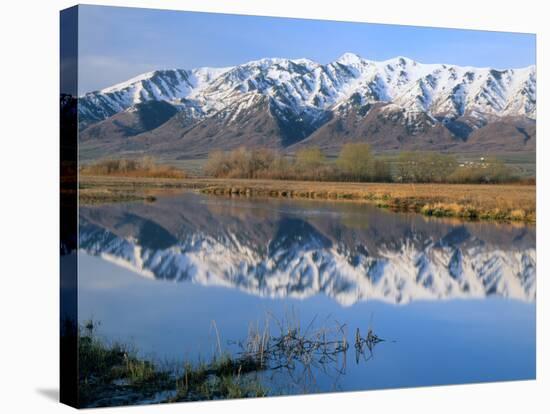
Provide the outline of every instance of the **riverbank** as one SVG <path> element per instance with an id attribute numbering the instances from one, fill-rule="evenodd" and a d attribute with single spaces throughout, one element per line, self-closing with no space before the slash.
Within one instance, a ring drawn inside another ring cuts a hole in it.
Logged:
<path id="1" fill-rule="evenodd" d="M 89 176 L 81 175 L 80 180 L 80 201 L 86 203 L 95 193 L 96 201 L 101 199 L 100 193 L 107 194 L 106 201 L 127 201 L 131 196 L 140 199 L 153 198 L 160 193 L 170 190 L 190 189 L 206 194 L 226 196 L 294 198 L 305 199 L 366 202 L 395 211 L 416 212 L 427 216 L 446 217 L 456 217 L 473 220 L 490 220 L 528 222 L 534 223 L 536 219 L 536 185 L 502 184 L 415 184 L 326 182 L 244 179 L 184 178 L 186 179 Z"/>
<path id="2" fill-rule="evenodd" d="M 156 362 L 143 358 L 133 346 L 120 343 L 110 343 L 93 333 L 98 325 L 90 321 L 80 328 L 78 345 L 79 359 L 79 404 L 84 408 L 190 401 L 198 401 L 218 399 L 245 398 L 266 396 L 267 392 L 253 374 L 265 369 L 257 359 L 250 357 L 235 358 L 226 353 L 221 353 L 209 362 L 173 364 Z"/>
<path id="3" fill-rule="evenodd" d="M 307 370 L 313 375 L 312 369 L 322 368 L 326 370 L 344 358 L 351 346 L 346 336 L 346 327 L 336 322 L 319 326 L 314 325 L 315 316 L 304 332 L 294 314 L 279 319 L 267 314 L 264 325 L 249 325 L 248 336 L 243 340 L 236 342 L 240 351 L 231 353 L 223 349 L 216 323 L 211 322 L 216 334 L 217 352 L 209 362 L 184 362 L 162 363 L 143 358 L 134 346 L 118 342 L 110 343 L 97 334 L 98 322 L 88 321 L 78 328 L 79 400 L 81 407 L 105 407 L 109 406 L 258 397 L 273 395 L 281 391 L 267 387 L 260 379 L 260 373 L 267 371 L 271 373 Z M 356 327 L 353 345 L 357 355 L 370 357 L 375 346 L 386 341 L 378 337 L 370 327 L 364 336 Z M 272 334 L 269 328 L 270 320 L 278 327 L 277 333 Z M 308 383 L 300 380 L 295 385 L 303 386 Z"/>

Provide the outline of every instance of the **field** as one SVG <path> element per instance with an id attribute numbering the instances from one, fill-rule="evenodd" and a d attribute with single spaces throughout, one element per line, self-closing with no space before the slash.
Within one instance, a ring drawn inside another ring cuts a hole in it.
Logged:
<path id="1" fill-rule="evenodd" d="M 533 152 L 524 152 L 491 154 L 478 152 L 462 153 L 449 153 L 456 158 L 458 162 L 475 162 L 482 158 L 486 158 L 493 156 L 502 162 L 513 171 L 514 175 L 522 178 L 525 177 L 534 177 L 536 174 L 536 154 Z M 380 155 L 392 165 L 396 163 L 399 153 L 389 151 Z"/>
<path id="2" fill-rule="evenodd" d="M 88 194 L 90 200 L 94 194 L 99 194 L 97 201 L 101 201 L 101 195 L 105 196 L 106 201 L 116 201 L 117 195 L 124 201 L 132 198 L 153 200 L 158 193 L 169 190 L 190 189 L 204 193 L 223 196 L 243 196 L 276 197 L 365 202 L 393 210 L 417 212 L 428 216 L 459 217 L 470 219 L 536 222 L 536 187 L 532 185 L 508 184 L 491 185 L 473 184 L 421 184 L 325 182 L 243 179 L 187 178 L 183 179 L 94 176 L 81 176 L 80 189 L 81 200 L 83 195 Z"/>
<path id="3" fill-rule="evenodd" d="M 534 177 L 536 173 L 535 153 L 529 152 L 492 154 L 472 152 L 473 153 L 455 153 L 453 154 L 459 162 L 474 162 L 483 157 L 487 158 L 489 155 L 493 155 L 499 160 L 512 169 L 513 173 L 519 177 Z M 171 159 L 159 157 L 155 158 L 160 162 L 185 171 L 192 175 L 198 176 L 202 175 L 204 166 L 207 162 L 207 158 L 180 159 Z M 388 151 L 383 153 L 379 154 L 380 158 L 386 161 L 390 164 L 393 170 L 398 158 L 399 152 Z M 85 165 L 95 159 L 94 154 L 92 153 L 81 157 L 81 161 Z M 335 164 L 338 154 L 327 154 L 327 161 Z"/>

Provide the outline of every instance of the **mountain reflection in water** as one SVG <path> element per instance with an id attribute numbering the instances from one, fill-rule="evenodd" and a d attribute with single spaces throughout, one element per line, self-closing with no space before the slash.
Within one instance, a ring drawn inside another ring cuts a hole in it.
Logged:
<path id="1" fill-rule="evenodd" d="M 154 203 L 113 204 L 80 208 L 80 249 L 150 278 L 231 287 L 259 296 L 304 298 L 323 293 L 345 306 L 364 300 L 376 299 L 394 303 L 405 303 L 420 299 L 473 298 L 493 295 L 533 302 L 536 295 L 535 227 L 489 223 L 468 223 L 436 219 L 430 220 L 418 215 L 396 214 L 362 204 L 285 200 L 263 200 L 219 198 L 185 193 L 177 196 L 161 197 Z"/>

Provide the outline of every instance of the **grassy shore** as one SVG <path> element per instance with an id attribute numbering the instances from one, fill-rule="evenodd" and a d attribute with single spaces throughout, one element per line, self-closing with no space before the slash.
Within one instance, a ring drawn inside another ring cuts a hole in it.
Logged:
<path id="1" fill-rule="evenodd" d="M 82 407 L 98 407 L 139 404 L 236 398 L 258 397 L 266 395 L 266 391 L 252 374 L 265 369 L 257 360 L 250 358 L 236 358 L 226 354 L 220 354 L 207 363 L 163 364 L 142 358 L 131 345 L 119 343 L 108 343 L 95 334 L 98 325 L 90 321 L 79 329 L 79 402 Z"/>
<path id="2" fill-rule="evenodd" d="M 78 336 L 79 390 L 80 407 L 95 407 L 152 403 L 259 397 L 268 395 L 291 394 L 298 390 L 305 392 L 310 384 L 316 390 L 317 375 L 328 375 L 332 372 L 342 374 L 348 351 L 354 349 L 357 362 L 359 357 L 370 359 L 376 346 L 386 341 L 369 328 L 366 332 L 355 327 L 353 339 L 348 340 L 346 324 L 324 318 L 322 324 L 316 324 L 317 315 L 307 324 L 303 326 L 296 312 L 292 311 L 279 318 L 270 313 L 266 314 L 264 322 L 249 322 L 247 337 L 233 342 L 235 348 L 231 352 L 223 347 L 216 324 L 211 322 L 216 333 L 217 353 L 207 362 L 184 362 L 160 363 L 143 357 L 130 345 L 116 342 L 110 343 L 97 334 L 100 323 L 91 320 L 69 331 Z M 285 385 L 270 382 L 276 377 L 285 379 Z"/>
<path id="3" fill-rule="evenodd" d="M 207 194 L 230 196 L 246 196 L 275 197 L 366 202 L 396 211 L 417 212 L 428 216 L 445 217 L 459 217 L 468 219 L 536 222 L 536 187 L 532 185 L 506 184 L 419 184 L 371 183 L 321 182 L 301 181 L 192 178 L 179 179 L 94 176 L 81 176 L 81 198 L 84 191 L 107 192 L 120 197 L 122 201 L 131 196 L 142 197 L 146 194 L 153 197 L 161 191 L 177 189 L 191 189 Z"/>

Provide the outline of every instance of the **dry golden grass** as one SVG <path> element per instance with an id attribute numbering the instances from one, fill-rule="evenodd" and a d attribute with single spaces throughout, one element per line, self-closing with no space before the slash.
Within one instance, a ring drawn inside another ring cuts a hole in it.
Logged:
<path id="1" fill-rule="evenodd" d="M 472 219 L 488 219 L 535 222 L 536 213 L 536 189 L 535 185 L 501 184 L 486 185 L 478 184 L 409 184 L 387 183 L 355 183 L 299 181 L 196 178 L 180 179 L 161 179 L 118 177 L 89 177 L 82 177 L 81 185 L 99 187 L 122 188 L 126 187 L 165 188 L 183 188 L 196 189 L 208 194 L 242 196 L 257 196 L 360 201 L 369 202 L 385 208 L 403 211 L 412 211 L 433 216 L 461 217 Z"/>
<path id="2" fill-rule="evenodd" d="M 84 166 L 79 173 L 85 176 L 109 176 L 147 178 L 186 178 L 187 174 L 183 170 L 167 165 L 159 164 L 149 157 L 144 157 L 136 160 L 128 159 L 110 159 L 102 160 L 92 164 Z"/>

